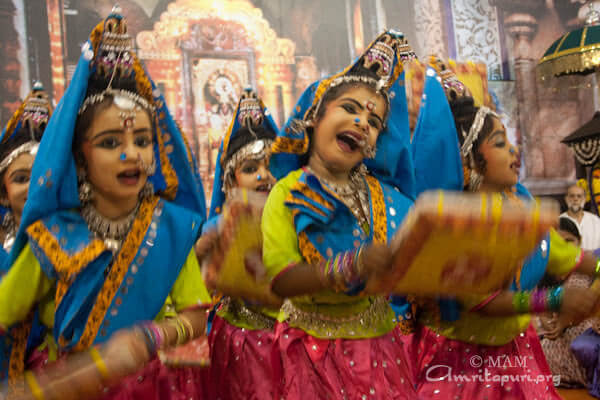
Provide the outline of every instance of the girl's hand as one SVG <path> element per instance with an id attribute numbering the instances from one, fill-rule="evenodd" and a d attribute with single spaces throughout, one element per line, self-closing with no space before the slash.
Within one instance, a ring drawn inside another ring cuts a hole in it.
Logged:
<path id="1" fill-rule="evenodd" d="M 361 277 L 366 280 L 374 278 L 383 277 L 391 271 L 393 256 L 391 249 L 387 245 L 381 244 L 371 244 L 364 248 L 360 256 L 359 265 L 359 272 Z"/>
<path id="2" fill-rule="evenodd" d="M 595 309 L 596 304 L 598 301 L 598 292 L 595 291 L 588 288 L 570 287 L 564 287 L 563 301 L 560 310 L 560 318 L 565 320 L 570 319 L 571 324 L 576 324 L 589 317 Z"/>

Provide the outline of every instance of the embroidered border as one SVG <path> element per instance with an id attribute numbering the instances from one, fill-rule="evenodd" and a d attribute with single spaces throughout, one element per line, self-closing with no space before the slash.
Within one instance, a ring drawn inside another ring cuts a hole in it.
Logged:
<path id="1" fill-rule="evenodd" d="M 280 153 L 287 153 L 303 155 L 308 151 L 309 143 L 308 135 L 305 134 L 302 139 L 294 139 L 286 137 L 281 136 L 277 136 L 275 140 L 271 146 L 271 150 L 273 154 Z"/>
<path id="2" fill-rule="evenodd" d="M 373 228 L 374 241 L 377 243 L 387 243 L 387 218 L 383 190 L 379 181 L 375 178 L 367 174 L 366 179 L 371 195 Z"/>
<path id="3" fill-rule="evenodd" d="M 302 231 L 298 236 L 298 241 L 299 249 L 302 255 L 306 262 L 313 265 L 317 264 L 324 259 L 322 256 L 310 241 L 306 233 L 307 232 Z"/>
<path id="4" fill-rule="evenodd" d="M 312 189 L 305 183 L 298 181 L 292 185 L 291 189 L 286 201 L 292 201 L 296 198 L 292 192 L 298 192 L 307 198 L 311 200 L 329 210 L 332 211 L 335 209 L 334 205 Z"/>
<path id="5" fill-rule="evenodd" d="M 59 305 L 70 284 L 72 277 L 78 273 L 93 260 L 97 258 L 105 249 L 104 243 L 98 239 L 93 240 L 90 244 L 80 251 L 70 255 L 62 249 L 57 239 L 48 230 L 40 219 L 27 228 L 27 232 L 31 239 L 36 242 L 45 255 L 52 264 L 59 276 L 55 298 L 56 308 Z"/>
<path id="6" fill-rule="evenodd" d="M 112 301 L 139 249 L 152 220 L 153 211 L 159 201 L 159 197 L 155 196 L 150 200 L 144 201 L 140 206 L 139 212 L 134 222 L 130 232 L 127 236 L 119 253 L 106 279 L 89 316 L 83 333 L 74 350 L 78 351 L 86 349 L 92 344 L 97 334 L 99 328 Z M 62 346 L 67 345 L 61 336 L 58 343 Z"/>
<path id="7" fill-rule="evenodd" d="M 325 217 L 327 215 L 321 210 L 320 210 L 313 205 L 304 200 L 299 198 L 294 197 L 291 199 L 287 199 L 286 203 L 295 205 L 307 208 L 313 212 Z M 294 217 L 295 217 L 297 213 L 293 213 Z M 293 211 L 297 211 L 299 210 L 295 210 Z"/>
<path id="8" fill-rule="evenodd" d="M 32 312 L 22 323 L 11 329 L 10 336 L 12 340 L 12 347 L 9 362 L 9 384 L 13 385 L 17 383 L 19 378 L 23 373 L 25 369 L 25 356 L 28 338 L 31 330 L 33 318 Z"/>

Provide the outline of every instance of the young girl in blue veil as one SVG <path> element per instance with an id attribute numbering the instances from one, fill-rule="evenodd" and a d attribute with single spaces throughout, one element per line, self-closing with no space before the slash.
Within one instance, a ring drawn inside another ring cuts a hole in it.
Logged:
<path id="1" fill-rule="evenodd" d="M 4 275 L 10 266 L 8 262 L 8 255 L 12 248 L 21 218 L 27 195 L 32 165 L 43 133 L 52 111 L 52 107 L 41 83 L 36 82 L 31 92 L 13 115 L 4 131 L 0 140 L 0 202 L 5 210 L 0 228 L 0 276 Z M 11 383 L 23 371 L 25 354 L 27 346 L 38 344 L 42 330 L 32 313 L 23 322 L 10 327 L 8 332 L 0 337 L 0 381 L 10 378 Z"/>
<path id="2" fill-rule="evenodd" d="M 28 368 L 36 368 L 74 351 L 90 351 L 103 377 L 105 372 L 92 346 L 108 341 L 117 330 L 140 326 L 129 336 L 112 344 L 126 346 L 121 353 L 134 352 L 138 361 L 148 361 L 161 348 L 184 342 L 204 332 L 206 309 L 210 304 L 193 248 L 205 218 L 205 204 L 193 157 L 165 104 L 164 99 L 145 72 L 132 50 L 125 20 L 116 8 L 93 32 L 85 46 L 69 87 L 49 123 L 34 165 L 28 199 L 10 259 L 12 266 L 0 284 L 0 327 L 6 328 L 24 319 L 31 310 L 37 308 L 41 322 L 49 331 L 44 343 L 28 356 Z M 201 397 L 202 386 L 195 386 L 187 369 L 168 372 L 156 357 L 142 371 L 125 380 L 106 396 L 127 398 Z"/>
<path id="3" fill-rule="evenodd" d="M 538 283 L 545 274 L 563 278 L 577 268 L 579 272 L 593 276 L 597 265 L 595 257 L 563 241 L 555 232 L 551 232 L 526 261 L 512 282 L 507 282 L 506 288 L 484 296 L 476 295 L 425 301 L 420 304 L 417 331 L 413 337 L 409 353 L 416 372 L 417 392 L 420 398 L 451 398 L 498 399 L 559 398 L 553 386 L 556 378 L 552 377 L 535 331 L 529 322 L 531 314 L 555 310 L 571 320 L 583 318 L 591 312 L 598 298 L 597 292 L 558 287 L 547 289 L 535 289 Z M 462 157 L 464 169 L 464 179 L 453 189 L 476 191 L 497 192 L 504 193 L 508 201 L 520 202 L 523 196 L 530 197 L 524 188 L 518 184 L 519 164 L 518 154 L 507 139 L 505 130 L 498 116 L 486 107 L 475 107 L 473 99 L 467 96 L 464 86 L 452 91 L 452 82 L 457 83 L 454 75 L 445 70 L 445 87 L 452 96 L 451 105 L 455 120 L 458 145 L 439 148 L 439 152 Z M 430 188 L 434 189 L 441 185 L 448 190 L 447 182 L 435 182 L 436 169 L 421 168 L 421 173 L 435 177 Z M 417 136 L 412 145 L 424 152 L 437 140 L 431 137 L 429 142 L 420 142 Z"/>
<path id="4" fill-rule="evenodd" d="M 279 375 L 278 353 L 273 351 L 274 334 L 273 329 L 278 311 L 276 307 L 250 302 L 235 293 L 224 293 L 211 326 L 209 337 L 211 348 L 210 383 L 216 397 L 224 400 L 240 398 L 249 399 L 278 398 L 275 375 Z M 226 200 L 231 200 L 233 189 L 244 189 L 266 194 L 264 199 L 276 182 L 270 170 L 271 164 L 271 146 L 279 130 L 262 101 L 252 89 L 246 89 L 242 94 L 230 125 L 222 141 L 217 160 L 209 218 L 205 231 L 214 232 L 218 224 L 222 219 L 222 208 Z M 244 286 L 251 286 L 254 282 L 245 282 Z M 206 281 L 210 288 L 211 279 L 207 278 Z M 233 279 L 249 279 L 241 276 Z"/>
<path id="5" fill-rule="evenodd" d="M 275 293 L 286 298 L 275 331 L 276 347 L 279 351 L 283 370 L 282 397 L 288 399 L 319 398 L 347 398 L 412 399 L 416 397 L 401 339 L 402 332 L 386 296 L 359 296 L 365 282 L 390 268 L 391 254 L 386 245 L 411 205 L 415 187 L 413 167 L 409 148 L 410 138 L 402 62 L 412 55 L 401 33 L 388 31 L 378 37 L 358 60 L 340 73 L 311 85 L 301 97 L 292 118 L 273 146 L 274 154 L 285 154 L 288 160 L 276 174 L 281 178 L 270 193 L 262 216 L 263 260 Z"/>

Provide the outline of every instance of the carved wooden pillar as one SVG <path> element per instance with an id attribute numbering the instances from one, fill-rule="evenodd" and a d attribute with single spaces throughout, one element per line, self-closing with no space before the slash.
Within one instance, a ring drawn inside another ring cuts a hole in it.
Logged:
<path id="1" fill-rule="evenodd" d="M 543 156 L 534 136 L 534 127 L 535 117 L 539 111 L 536 81 L 536 69 L 537 61 L 531 41 L 536 34 L 538 26 L 536 18 L 530 13 L 523 10 L 507 10 L 504 15 L 504 24 L 506 31 L 513 37 L 513 48 L 511 49 L 514 61 L 517 99 L 519 106 L 519 130 L 521 134 L 525 165 L 525 174 L 527 178 L 543 177 Z M 498 6 L 500 9 L 502 2 L 498 2 Z"/>

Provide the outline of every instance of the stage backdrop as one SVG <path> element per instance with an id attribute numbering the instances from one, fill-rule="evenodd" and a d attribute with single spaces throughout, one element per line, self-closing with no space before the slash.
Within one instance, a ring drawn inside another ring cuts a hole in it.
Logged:
<path id="1" fill-rule="evenodd" d="M 188 136 L 199 160 L 200 171 L 209 195 L 218 144 L 231 116 L 241 89 L 249 85 L 257 89 L 279 124 L 283 124 L 296 100 L 306 86 L 318 78 L 338 71 L 364 50 L 370 41 L 386 27 L 403 31 L 421 59 L 432 53 L 461 62 L 473 61 L 485 65 L 492 100 L 501 112 L 512 139 L 522 148 L 524 155 L 522 177 L 527 186 L 536 194 L 559 194 L 576 177 L 572 152 L 558 142 L 593 116 L 595 84 L 589 77 L 555 79 L 543 84 L 536 79 L 535 64 L 548 46 L 562 34 L 583 24 L 584 12 L 581 2 L 570 0 L 190 0 L 120 0 L 140 57 L 166 97 L 169 106 Z M 0 0 L 0 121 L 4 126 L 35 79 L 43 81 L 56 104 L 69 83 L 83 43 L 94 25 L 110 12 L 115 0 Z"/>

